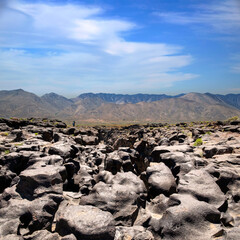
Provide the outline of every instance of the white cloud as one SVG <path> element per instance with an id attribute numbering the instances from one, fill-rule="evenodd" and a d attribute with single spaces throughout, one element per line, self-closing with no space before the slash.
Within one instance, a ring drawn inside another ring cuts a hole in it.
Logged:
<path id="1" fill-rule="evenodd" d="M 240 30 L 240 4 L 239 0 L 223 0 L 219 1 L 215 1 L 214 3 L 210 3 L 199 5 L 194 5 L 192 14 L 188 12 L 160 12 L 154 13 L 158 16 L 163 20 L 170 23 L 179 24 L 204 24 L 209 26 L 216 31 L 220 33 L 227 34 L 238 34 L 239 36 Z"/>
<path id="2" fill-rule="evenodd" d="M 232 61 L 231 72 L 238 74 L 240 74 L 240 53 L 237 53 L 233 54 L 231 59 Z"/>
<path id="3" fill-rule="evenodd" d="M 240 62 L 236 64 L 232 67 L 233 72 L 238 73 L 240 73 Z"/>
<path id="4" fill-rule="evenodd" d="M 124 36 L 136 27 L 135 23 L 124 20 L 105 17 L 104 10 L 96 6 L 92 7 L 73 4 L 62 5 L 26 3 L 27 2 L 11 1 L 0 16 L 0 47 L 5 48 L 0 51 L 0 64 L 1 74 L 0 79 L 2 88 L 26 86 L 33 89 L 39 86 L 46 91 L 61 88 L 69 92 L 74 88 L 90 90 L 113 91 L 130 88 L 134 88 L 140 91 L 145 89 L 150 82 L 150 88 L 155 89 L 173 82 L 194 79 L 196 75 L 181 72 L 180 69 L 192 63 L 193 59 L 190 55 L 182 54 L 182 47 L 161 43 L 150 43 L 127 41 Z M 18 78 L 18 84 L 15 83 Z"/>

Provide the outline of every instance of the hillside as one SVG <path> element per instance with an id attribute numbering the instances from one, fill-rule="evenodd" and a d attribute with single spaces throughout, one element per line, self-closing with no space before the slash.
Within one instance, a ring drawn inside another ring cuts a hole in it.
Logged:
<path id="1" fill-rule="evenodd" d="M 121 105 L 110 103 L 106 103 L 102 104 L 98 107 L 89 111 L 85 112 L 85 115 L 81 115 L 75 114 L 75 118 L 83 120 L 92 119 L 108 121 L 108 120 L 117 121 L 133 121 L 154 122 L 158 121 L 163 122 L 191 121 L 202 120 L 223 120 L 228 118 L 232 116 L 240 116 L 240 111 L 236 109 L 222 105 L 217 102 L 210 103 L 207 101 L 197 99 L 196 101 L 190 100 L 183 98 L 172 98 L 170 99 L 165 99 L 158 101 L 147 103 L 142 102 L 135 104 L 125 104 Z"/>
<path id="2" fill-rule="evenodd" d="M 41 98 L 32 93 L 27 92 L 21 89 L 9 91 L 0 91 L 0 117 L 19 117 L 23 118 L 30 117 L 40 117 L 59 118 L 63 120 L 90 121 L 96 122 L 100 121 L 105 122 L 170 122 L 185 121 L 208 120 L 223 120 L 235 116 L 240 116 L 240 111 L 238 108 L 238 95 L 236 94 L 230 98 L 227 96 L 220 99 L 219 95 L 194 93 L 183 94 L 176 96 L 141 94 L 132 95 L 110 94 L 82 94 L 78 97 L 73 99 L 69 99 L 54 93 L 45 94 Z M 158 98 L 162 100 L 153 101 Z"/>
<path id="3" fill-rule="evenodd" d="M 179 97 L 185 95 L 183 94 L 178 95 L 174 96 L 171 96 L 163 94 L 135 94 L 131 95 L 125 94 L 120 94 L 100 93 L 95 93 L 97 94 L 91 93 L 83 93 L 85 94 L 81 94 L 76 98 L 73 100 L 76 101 L 79 99 L 84 99 L 88 98 L 92 99 L 95 98 L 100 99 L 104 101 L 119 104 L 133 103 L 144 102 L 150 102 L 157 101 L 168 98 L 174 98 Z"/>

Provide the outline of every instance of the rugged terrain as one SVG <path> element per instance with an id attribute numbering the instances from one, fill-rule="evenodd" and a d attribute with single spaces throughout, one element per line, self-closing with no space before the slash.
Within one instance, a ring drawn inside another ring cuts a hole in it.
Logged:
<path id="1" fill-rule="evenodd" d="M 173 125 L 164 124 L 136 125 L 119 128 L 96 127 L 90 128 L 69 128 L 62 121 L 43 119 L 29 119 L 25 120 L 11 119 L 0 119 L 0 240 L 31 240 L 77 240 L 151 240 L 155 239 L 178 240 L 202 240 L 217 239 L 236 240 L 240 237 L 240 121 L 236 120 L 225 122 L 180 123 Z"/>
<path id="2" fill-rule="evenodd" d="M 41 97 L 31 93 L 19 89 L 10 91 L 0 91 L 0 117 L 17 117 L 21 118 L 32 117 L 40 117 L 57 118 L 65 121 L 90 122 L 98 122 L 107 123 L 111 122 L 120 123 L 126 123 L 168 122 L 175 123 L 179 121 L 223 120 L 235 116 L 240 116 L 240 94 L 216 95 L 207 93 L 205 94 L 195 93 L 181 94 L 176 96 L 143 94 L 128 95 L 116 94 L 82 94 L 77 97 L 72 99 L 68 99 L 62 96 L 52 93 L 46 94 Z"/>

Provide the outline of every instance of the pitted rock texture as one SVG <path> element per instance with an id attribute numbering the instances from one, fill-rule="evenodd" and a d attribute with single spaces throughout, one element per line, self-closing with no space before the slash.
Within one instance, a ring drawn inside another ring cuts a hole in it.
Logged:
<path id="1" fill-rule="evenodd" d="M 69 127 L 59 120 L 37 119 L 14 120 L 2 119 L 0 126 L 0 240 L 52 240 L 161 240 L 190 240 L 194 239 L 203 240 L 215 239 L 228 240 L 238 240 L 240 231 L 240 122 L 199 122 L 193 123 L 138 125 L 114 128 L 110 127 Z"/>

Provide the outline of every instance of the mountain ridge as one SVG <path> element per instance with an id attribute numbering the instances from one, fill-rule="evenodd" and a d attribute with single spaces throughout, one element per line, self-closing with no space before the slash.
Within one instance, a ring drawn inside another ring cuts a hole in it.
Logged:
<path id="1" fill-rule="evenodd" d="M 124 94 L 106 93 L 82 93 L 84 94 L 80 94 L 77 98 L 74 99 L 94 98 L 99 98 L 107 102 L 112 102 L 118 104 L 132 103 L 145 102 L 149 102 L 158 101 L 167 98 L 173 98 L 181 96 L 185 94 L 180 94 L 173 96 L 168 95 L 164 94 L 144 94 L 140 93 L 136 94 Z"/>
<path id="2" fill-rule="evenodd" d="M 163 94 L 136 94 L 132 95 L 120 94 L 108 94 L 102 93 L 96 94 L 92 93 L 80 94 L 77 98 L 71 99 L 62 96 L 55 93 L 49 93 L 45 94 L 40 97 L 34 94 L 21 89 L 6 91 L 0 91 L 0 117 L 41 117 L 58 118 L 64 120 L 95 121 L 100 121 L 107 122 L 111 121 L 120 122 L 124 121 L 137 122 L 163 122 L 191 121 L 202 120 L 223 120 L 233 116 L 240 116 L 240 109 L 239 102 L 240 94 L 231 94 L 225 95 L 206 93 L 193 93 L 181 94 L 174 96 L 170 96 Z M 161 98 L 156 101 L 153 100 Z"/>

